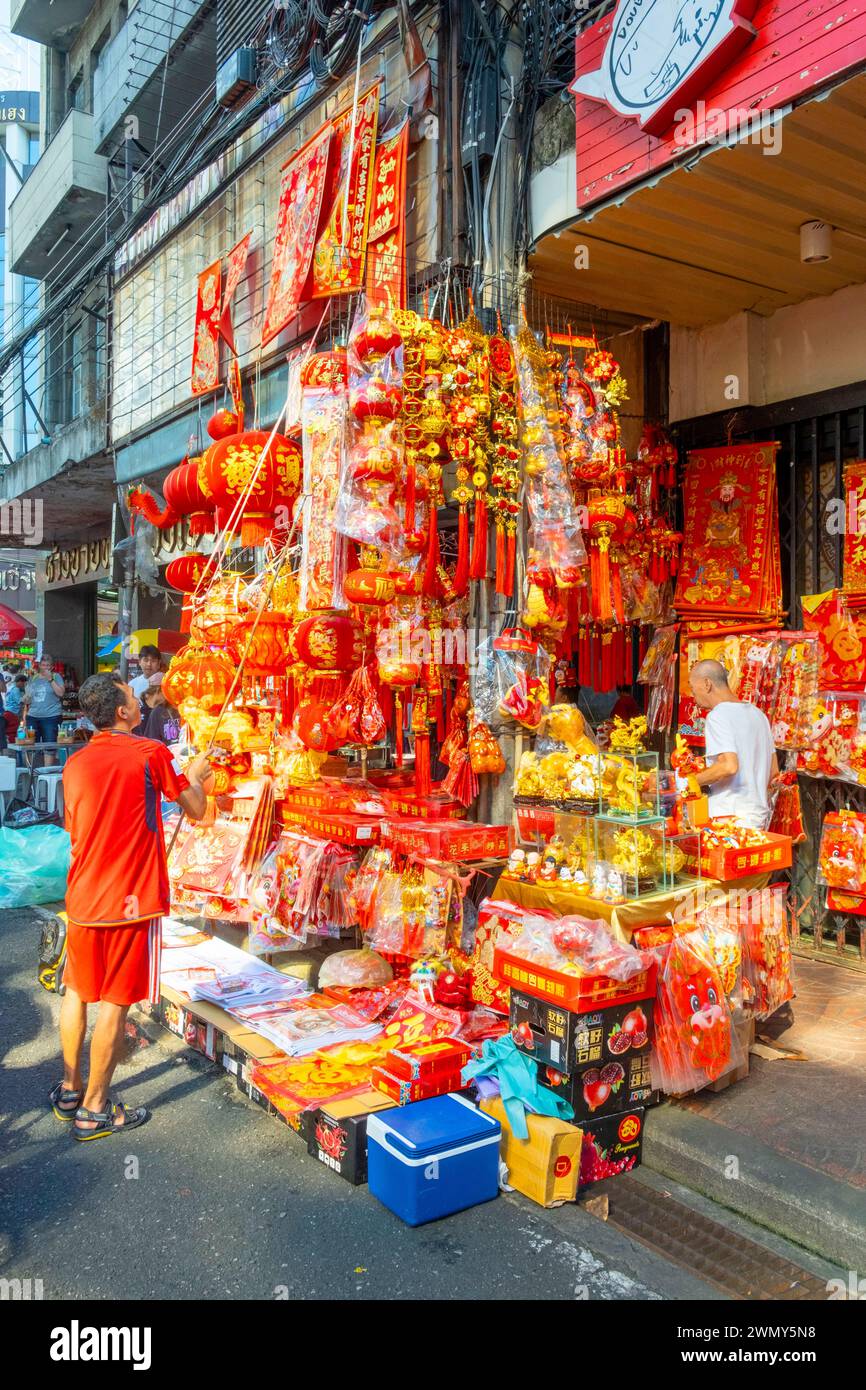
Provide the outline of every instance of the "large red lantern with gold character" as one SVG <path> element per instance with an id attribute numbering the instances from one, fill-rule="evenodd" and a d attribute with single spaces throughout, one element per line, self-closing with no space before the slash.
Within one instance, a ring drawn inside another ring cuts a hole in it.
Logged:
<path id="1" fill-rule="evenodd" d="M 232 523 L 233 532 L 240 528 L 242 545 L 261 545 L 278 526 L 280 519 L 275 514 L 279 508 L 288 516 L 299 492 L 301 476 L 302 457 L 299 445 L 278 433 L 271 439 L 269 432 L 253 430 L 231 435 L 217 441 L 208 448 L 198 465 L 198 482 L 203 494 L 218 510 L 218 519 L 234 511 L 241 496 L 248 493 L 241 513 Z"/>
<path id="2" fill-rule="evenodd" d="M 214 529 L 213 507 L 203 495 L 198 483 L 198 458 L 181 464 L 170 472 L 163 485 L 163 492 L 167 503 L 179 516 L 188 518 L 190 535 L 196 536 L 213 533 Z"/>
<path id="3" fill-rule="evenodd" d="M 348 602 L 363 607 L 381 607 L 391 602 L 395 596 L 395 584 L 393 576 L 378 571 L 366 569 L 356 569 L 346 574 L 343 584 L 343 593 Z"/>
<path id="4" fill-rule="evenodd" d="M 287 666 L 291 663 L 290 647 L 291 619 L 283 612 L 267 610 L 258 615 L 251 613 L 238 620 L 232 634 L 232 650 L 238 661 L 244 659 L 244 675 L 260 678 L 283 675 Z"/>
<path id="5" fill-rule="evenodd" d="M 357 625 L 347 615 L 335 613 L 322 613 L 303 619 L 292 631 L 289 641 L 289 648 L 292 659 L 319 673 L 351 671 L 362 662 L 364 650 L 364 638 Z"/>
<path id="6" fill-rule="evenodd" d="M 224 652 L 213 652 L 195 643 L 190 643 L 174 656 L 162 683 L 162 690 L 168 702 L 177 709 L 184 700 L 193 700 L 205 708 L 214 708 L 223 704 L 231 687 L 235 672 L 231 659 Z"/>

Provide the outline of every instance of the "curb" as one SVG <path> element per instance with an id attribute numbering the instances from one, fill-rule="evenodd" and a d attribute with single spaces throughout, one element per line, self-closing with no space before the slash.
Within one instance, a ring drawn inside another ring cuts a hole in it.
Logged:
<path id="1" fill-rule="evenodd" d="M 856 1271 L 866 1270 L 866 1203 L 863 1192 L 785 1156 L 761 1142 L 670 1104 L 655 1108 L 647 1118 L 643 1154 L 643 1165 L 708 1197 L 714 1201 L 845 1269 Z M 726 1161 L 733 1155 L 739 1160 L 739 1179 L 725 1178 Z"/>

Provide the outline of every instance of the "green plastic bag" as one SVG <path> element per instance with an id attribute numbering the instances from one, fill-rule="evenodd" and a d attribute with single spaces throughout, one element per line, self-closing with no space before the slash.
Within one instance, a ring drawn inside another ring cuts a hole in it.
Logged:
<path id="1" fill-rule="evenodd" d="M 55 825 L 36 825 L 21 829 L 0 828 L 0 910 L 58 901 L 64 899 L 70 858 L 70 837 L 65 830 Z"/>
<path id="2" fill-rule="evenodd" d="M 526 1111 L 569 1121 L 574 1118 L 574 1110 L 570 1104 L 539 1083 L 536 1065 L 526 1054 L 519 1050 L 509 1033 L 499 1038 L 484 1040 L 481 1059 L 468 1064 L 461 1073 L 464 1083 L 478 1076 L 493 1076 L 499 1083 L 501 1097 L 512 1133 L 519 1139 L 528 1139 L 528 1128 L 525 1117 Z"/>

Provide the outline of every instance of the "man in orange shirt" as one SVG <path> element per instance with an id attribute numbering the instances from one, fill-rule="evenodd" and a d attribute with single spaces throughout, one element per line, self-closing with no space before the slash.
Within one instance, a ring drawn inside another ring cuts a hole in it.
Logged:
<path id="1" fill-rule="evenodd" d="M 68 918 L 66 988 L 61 1004 L 60 1027 L 65 1076 L 48 1095 L 56 1117 L 74 1123 L 76 1140 L 86 1141 L 140 1125 L 148 1112 L 109 1101 L 109 1086 L 120 1055 L 128 1007 L 146 997 L 158 1001 L 161 918 L 169 909 L 169 885 L 160 807 L 161 797 L 179 802 L 189 819 L 200 820 L 206 811 L 207 759 L 201 754 L 183 773 L 163 743 L 132 736 L 142 717 L 139 702 L 129 686 L 111 674 L 98 674 L 85 681 L 79 693 L 80 708 L 97 730 L 89 743 L 67 761 L 63 774 L 66 826 L 72 841 L 66 900 Z M 90 1047 L 90 1071 L 86 1093 L 82 1085 L 81 1058 L 87 1024 L 87 1004 L 100 1003 Z"/>

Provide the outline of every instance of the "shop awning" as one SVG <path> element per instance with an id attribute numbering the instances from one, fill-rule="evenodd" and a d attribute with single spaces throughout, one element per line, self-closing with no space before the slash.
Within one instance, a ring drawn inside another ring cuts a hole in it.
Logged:
<path id="1" fill-rule="evenodd" d="M 0 603 L 0 643 L 15 644 L 25 639 L 36 635 L 36 628 L 18 613 Z"/>
<path id="2" fill-rule="evenodd" d="M 689 164 L 659 172 L 651 183 L 618 193 L 616 202 L 599 205 L 557 235 L 540 236 L 531 264 L 535 289 L 541 294 L 562 294 L 564 284 L 583 302 L 688 326 L 719 322 L 745 309 L 767 316 L 784 306 L 866 281 L 866 214 L 861 194 L 866 181 L 866 77 L 861 76 L 836 87 L 824 100 L 810 100 L 784 117 L 779 126 L 781 141 L 776 153 L 765 153 L 762 144 L 748 142 L 697 152 Z M 804 264 L 800 258 L 799 225 L 817 219 L 835 227 L 832 258 L 824 263 Z M 577 247 L 586 247 L 582 268 L 575 268 Z"/>
<path id="3" fill-rule="evenodd" d="M 173 653 L 180 650 L 188 640 L 188 636 L 171 630 L 155 629 L 137 629 L 130 636 L 130 655 L 137 657 L 142 647 L 148 645 L 156 646 L 160 652 Z M 102 659 L 119 652 L 121 647 L 121 637 L 116 634 L 110 634 L 100 639 L 97 648 L 97 658 Z"/>

